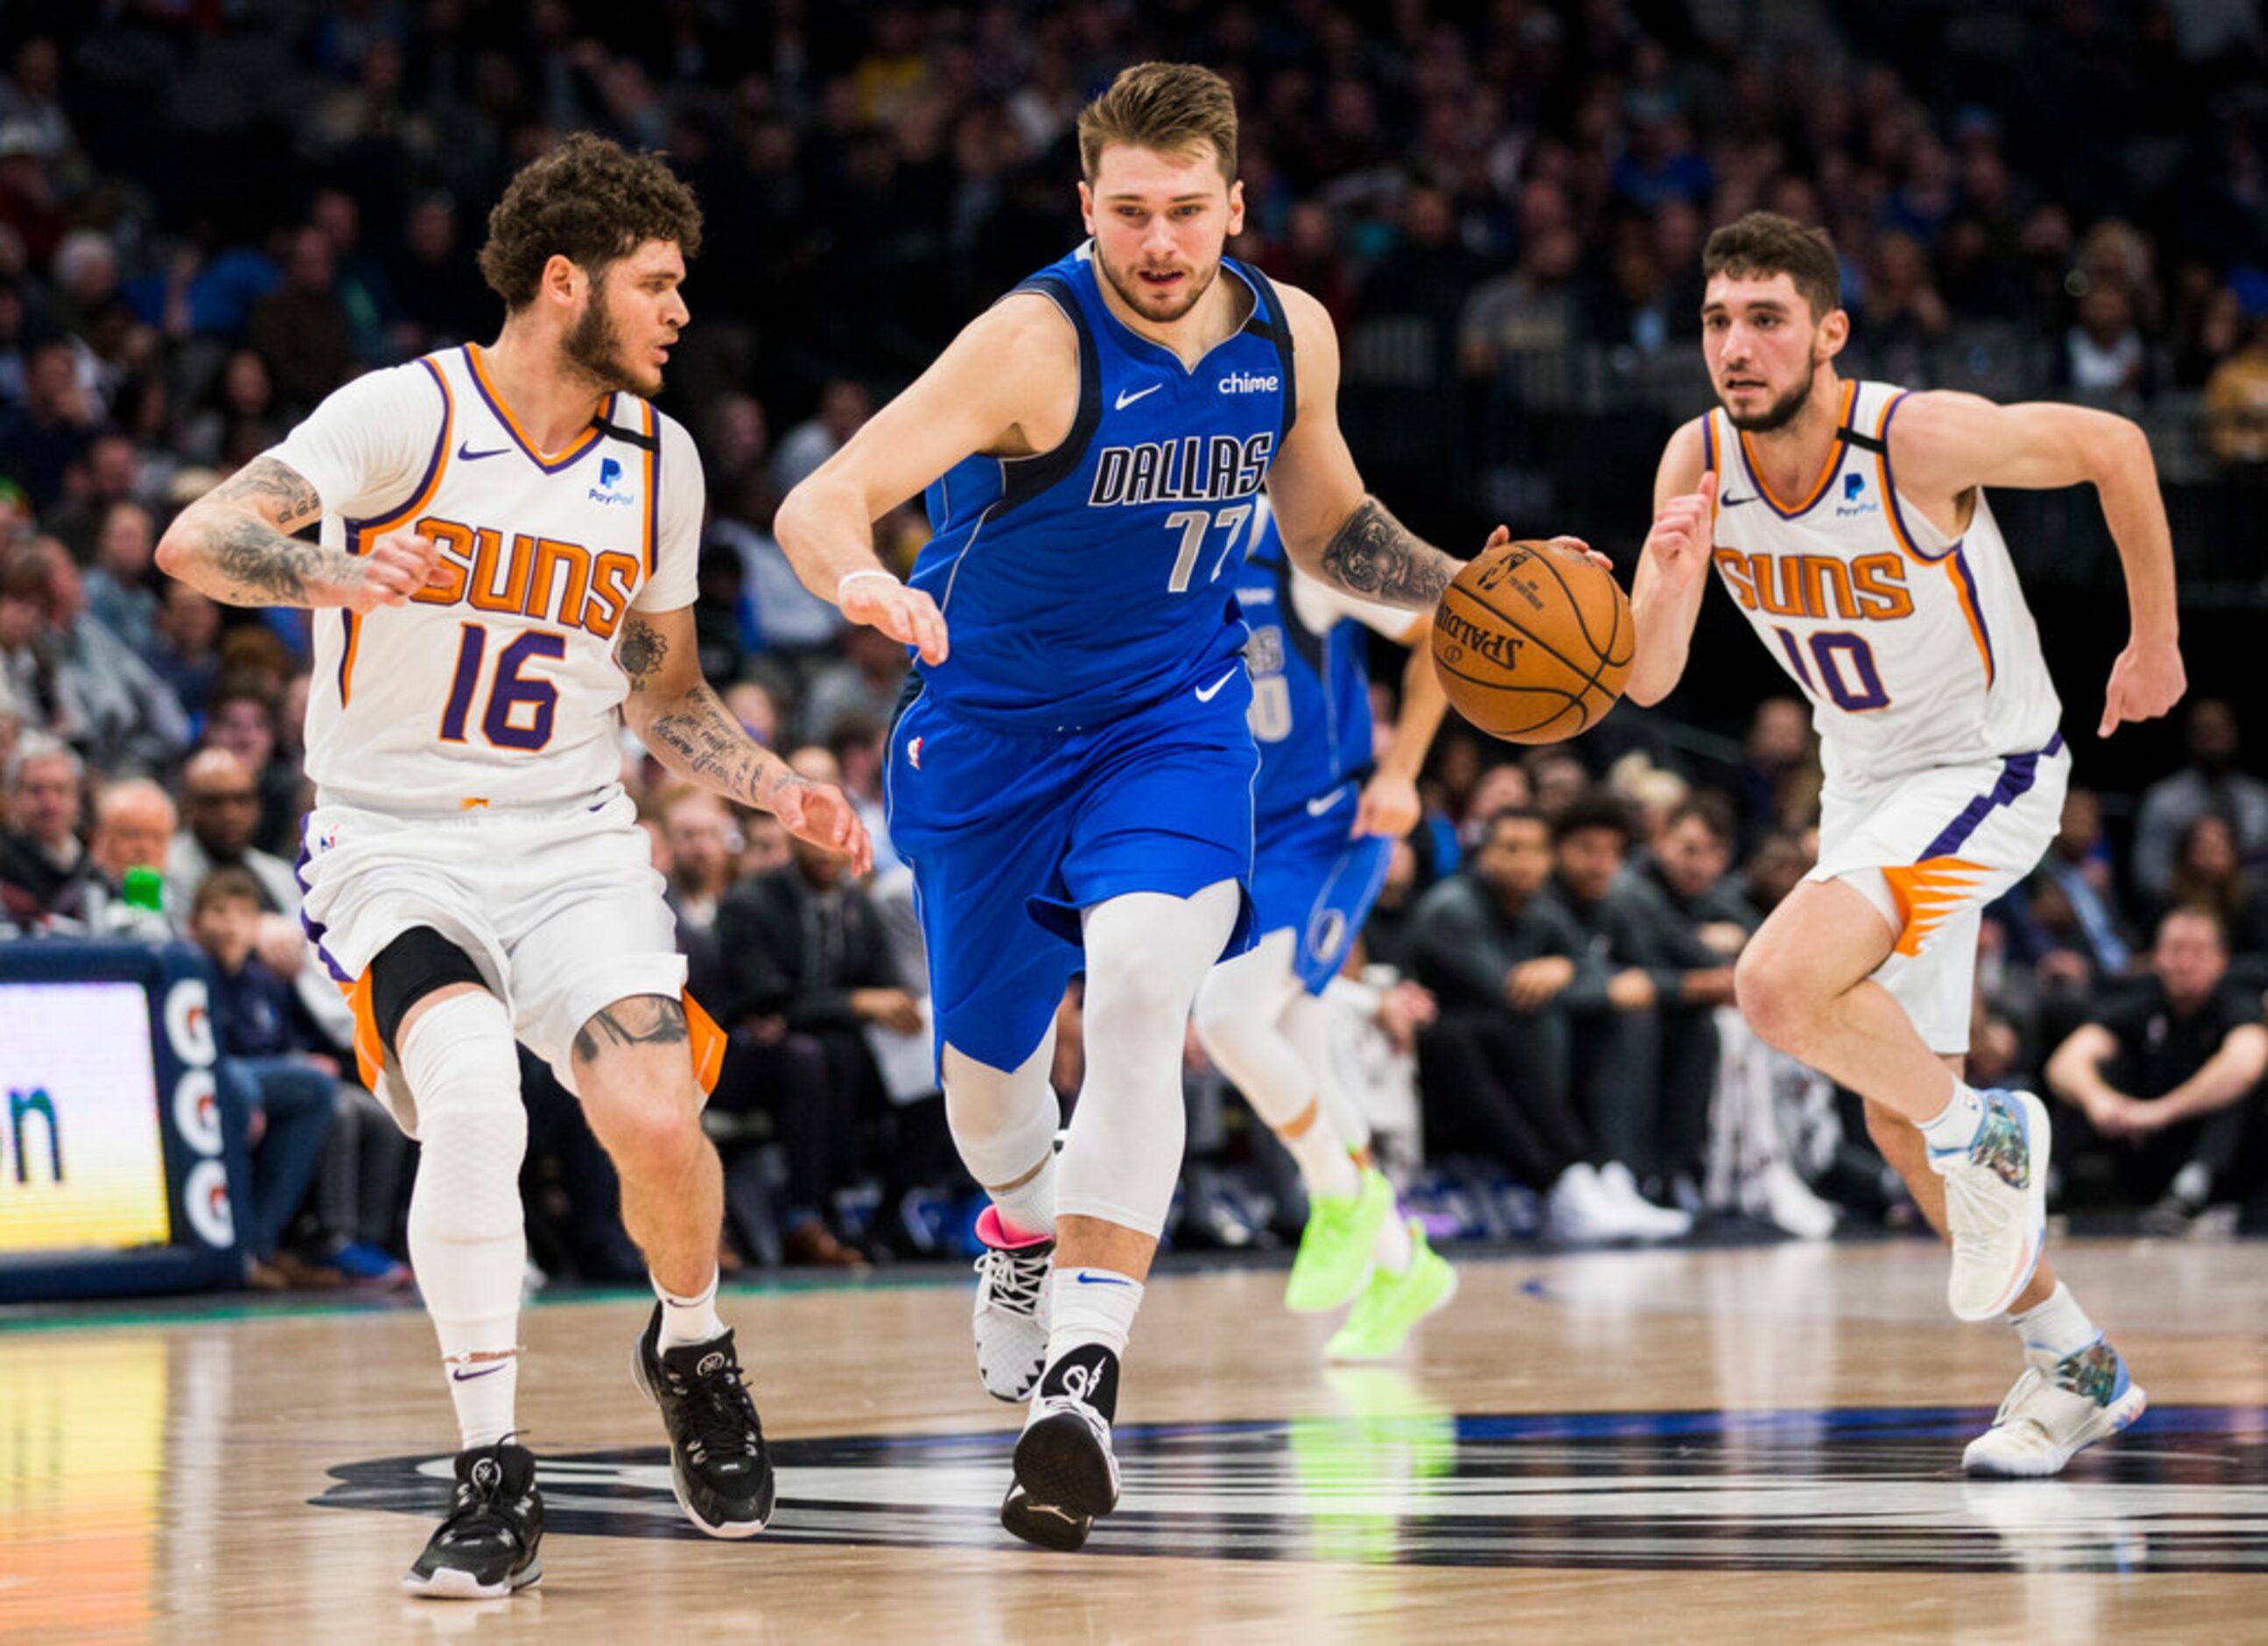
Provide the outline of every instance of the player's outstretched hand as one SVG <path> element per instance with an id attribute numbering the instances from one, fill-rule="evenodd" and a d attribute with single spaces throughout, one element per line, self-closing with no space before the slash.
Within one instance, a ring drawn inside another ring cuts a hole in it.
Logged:
<path id="1" fill-rule="evenodd" d="M 846 797 L 834 786 L 813 783 L 799 778 L 783 779 L 770 799 L 770 808 L 792 835 L 849 857 L 855 873 L 862 875 L 873 868 L 873 848 L 870 835 Z"/>
<path id="2" fill-rule="evenodd" d="M 945 661 L 949 650 L 945 620 L 928 594 L 885 575 L 847 576 L 838 587 L 838 607 L 847 619 L 875 627 L 904 645 L 915 646 L 924 661 L 934 665 Z"/>
<path id="3" fill-rule="evenodd" d="M 342 603 L 360 616 L 379 608 L 402 605 L 427 584 L 439 564 L 439 542 L 408 528 L 384 535 L 357 563 L 363 572 L 359 581 L 345 588 Z"/>
<path id="4" fill-rule="evenodd" d="M 1641 553 L 1652 558 L 1661 579 L 1672 587 L 1689 587 L 1706 570 L 1713 543 L 1713 513 L 1719 477 L 1712 469 L 1703 474 L 1694 492 L 1671 498 L 1658 512 Z"/>
<path id="5" fill-rule="evenodd" d="M 1350 832 L 1351 838 L 1376 837 L 1396 840 L 1408 835 L 1420 819 L 1423 808 L 1414 783 L 1407 777 L 1384 772 L 1374 775 L 1362 789 Z"/>
<path id="6" fill-rule="evenodd" d="M 2177 645 L 2169 642 L 2148 643 L 2132 641 L 2115 661 L 2110 680 L 2098 736 L 2108 737 L 2121 723 L 2154 719 L 2166 714 L 2183 696 L 2186 687 L 2185 670 Z"/>

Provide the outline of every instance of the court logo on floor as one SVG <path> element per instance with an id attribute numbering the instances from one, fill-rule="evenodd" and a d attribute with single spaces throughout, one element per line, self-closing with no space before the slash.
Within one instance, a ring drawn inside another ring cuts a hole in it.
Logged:
<path id="1" fill-rule="evenodd" d="M 1803 1412 L 1451 1415 L 1427 1409 L 1406 1384 L 1334 1378 L 1341 1414 L 1277 1423 L 1123 1428 L 1116 1434 L 1125 1487 L 1120 1511 L 1099 1524 L 1088 1553 L 1486 1567 L 1756 1570 L 2268 1571 L 2268 1408 L 2158 1407 L 2128 1436 L 2084 1455 L 2062 1480 L 1970 1481 L 1957 1474 L 1961 1449 L 1991 1414 L 1931 1407 Z M 997 1523 L 1012 1435 L 939 1436 L 776 1442 L 781 1505 L 765 1543 L 1018 1547 Z M 658 1447 L 540 1456 L 548 1528 L 575 1535 L 700 1538 L 673 1501 L 666 1453 Z M 450 1496 L 449 1458 L 406 1457 L 344 1465 L 316 1504 L 439 1517 Z"/>

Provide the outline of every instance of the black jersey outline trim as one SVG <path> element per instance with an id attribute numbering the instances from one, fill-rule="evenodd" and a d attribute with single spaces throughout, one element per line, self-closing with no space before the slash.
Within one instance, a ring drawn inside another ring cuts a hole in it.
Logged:
<path id="1" fill-rule="evenodd" d="M 1021 283 L 1011 292 L 1033 292 L 1048 297 L 1071 324 L 1079 340 L 1080 372 L 1079 400 L 1073 424 L 1063 439 L 1049 451 L 1020 457 L 998 459 L 1002 475 L 1001 494 L 985 513 L 990 516 L 1005 515 L 1070 476 L 1082 463 L 1103 415 L 1100 350 L 1076 294 L 1064 276 L 1047 271 Z"/>

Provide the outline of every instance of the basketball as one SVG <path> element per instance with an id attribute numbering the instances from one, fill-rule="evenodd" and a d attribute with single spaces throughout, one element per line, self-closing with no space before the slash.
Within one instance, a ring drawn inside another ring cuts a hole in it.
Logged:
<path id="1" fill-rule="evenodd" d="M 1635 654 L 1635 626 L 1626 594 L 1613 575 L 1580 553 L 1539 542 L 1513 542 L 1483 552 L 1462 569 L 1436 609 L 1431 640 L 1433 661 L 1449 701 L 1471 723 L 1499 739 L 1523 743 L 1552 743 L 1576 735 L 1601 720 L 1618 700 Z"/>

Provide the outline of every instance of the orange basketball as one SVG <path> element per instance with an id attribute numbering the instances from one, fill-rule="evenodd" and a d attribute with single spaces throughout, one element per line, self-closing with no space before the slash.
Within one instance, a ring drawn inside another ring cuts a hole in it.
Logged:
<path id="1" fill-rule="evenodd" d="M 1450 702 L 1469 722 L 1499 738 L 1522 743 L 1551 743 L 1578 734 L 1603 717 L 1619 698 L 1635 655 L 1635 625 L 1627 596 L 1611 574 L 1580 553 L 1537 542 L 1514 542 L 1484 552 L 1466 565 L 1446 591 L 1434 614 L 1431 645 L 1435 667 Z"/>

